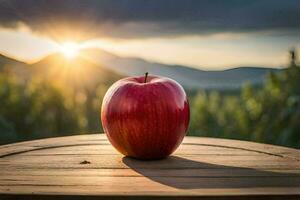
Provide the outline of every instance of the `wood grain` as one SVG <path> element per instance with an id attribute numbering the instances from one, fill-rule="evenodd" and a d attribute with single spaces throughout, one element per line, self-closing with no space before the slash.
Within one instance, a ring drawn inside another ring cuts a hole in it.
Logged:
<path id="1" fill-rule="evenodd" d="M 143 197 L 147 199 L 191 199 L 195 198 L 210 199 L 300 199 L 300 150 L 276 146 L 243 141 L 195 137 L 186 137 L 183 143 L 175 153 L 167 159 L 155 161 L 140 161 L 122 156 L 110 145 L 104 134 L 95 134 L 45 139 L 0 146 L 0 199 L 122 199 L 126 198 L 137 199 Z"/>

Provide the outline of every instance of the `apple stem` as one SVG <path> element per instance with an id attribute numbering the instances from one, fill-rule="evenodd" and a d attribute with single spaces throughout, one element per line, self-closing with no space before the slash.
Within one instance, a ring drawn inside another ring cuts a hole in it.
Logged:
<path id="1" fill-rule="evenodd" d="M 148 72 L 146 72 L 145 75 L 144 83 L 146 83 L 147 82 Z"/>

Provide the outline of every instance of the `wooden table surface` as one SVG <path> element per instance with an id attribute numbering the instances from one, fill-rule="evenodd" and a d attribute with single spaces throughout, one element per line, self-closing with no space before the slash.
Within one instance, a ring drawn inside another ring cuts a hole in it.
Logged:
<path id="1" fill-rule="evenodd" d="M 122 156 L 111 146 L 103 134 L 96 134 L 92 135 L 85 135 L 45 139 L 0 146 L 0 199 L 84 199 L 122 199 L 126 198 L 139 199 L 142 195 L 146 199 L 156 198 L 161 199 L 188 199 L 192 198 L 219 199 L 300 199 L 300 150 L 256 143 L 232 140 L 195 137 L 186 137 L 183 143 L 175 153 L 167 159 L 155 161 L 140 161 Z"/>

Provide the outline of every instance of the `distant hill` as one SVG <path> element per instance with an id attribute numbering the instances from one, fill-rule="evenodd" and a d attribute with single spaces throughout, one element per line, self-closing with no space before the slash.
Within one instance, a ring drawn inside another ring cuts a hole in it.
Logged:
<path id="1" fill-rule="evenodd" d="M 80 56 L 72 60 L 68 60 L 60 54 L 52 54 L 31 65 L 26 64 L 2 55 L 0 55 L 0 69 L 6 68 L 23 77 L 27 77 L 34 74 L 50 80 L 63 80 L 65 84 L 72 84 L 78 87 L 84 87 L 91 88 L 100 83 L 110 85 L 117 80 L 125 76 L 138 76 L 142 75 L 146 72 L 157 75 L 169 77 L 179 82 L 187 89 L 205 89 L 232 90 L 240 88 L 246 80 L 253 84 L 258 85 L 262 84 L 267 74 L 272 71 L 279 71 L 279 69 L 252 67 L 242 67 L 225 70 L 215 71 L 206 71 L 184 66 L 176 65 L 169 65 L 152 62 L 137 58 L 132 58 L 120 57 L 100 49 L 86 49 L 81 51 Z"/>
<path id="2" fill-rule="evenodd" d="M 4 71 L 8 73 L 13 73 L 19 76 L 28 76 L 28 71 L 27 64 L 23 62 L 17 60 L 4 55 L 0 54 L 0 71 Z"/>
<path id="3" fill-rule="evenodd" d="M 58 53 L 50 55 L 31 65 L 30 66 L 32 73 L 37 74 L 46 78 L 46 79 L 63 81 L 71 86 L 81 87 L 92 88 L 98 84 L 103 84 L 110 85 L 116 81 L 124 77 L 108 68 L 104 67 L 101 63 L 92 62 L 88 60 L 83 57 L 79 56 L 73 59 L 67 59 L 62 55 Z"/>
<path id="4" fill-rule="evenodd" d="M 267 73 L 273 71 L 278 71 L 278 69 L 270 68 L 248 67 L 241 67 L 227 70 L 215 71 L 206 71 L 184 66 L 176 65 L 169 65 L 152 62 L 137 58 L 130 58 L 120 57 L 102 50 L 96 49 L 89 49 L 82 52 L 91 62 L 100 63 L 104 66 L 118 73 L 128 76 L 138 76 L 142 75 L 146 72 L 157 75 L 169 77 L 181 83 L 185 88 L 192 89 L 219 89 L 223 90 L 230 89 L 237 89 L 241 87 L 245 81 L 248 81 L 255 85 L 262 84 Z"/>
<path id="5" fill-rule="evenodd" d="M 15 66 L 19 65 L 17 66 L 21 65 L 25 65 L 25 63 L 11 58 L 2 54 L 0 54 L 0 67 L 1 69 L 6 66 L 11 65 Z"/>
<path id="6" fill-rule="evenodd" d="M 42 59 L 37 62 L 32 64 L 28 64 L 18 61 L 14 59 L 0 54 L 0 71 L 8 73 L 12 73 L 18 76 L 20 80 L 24 80 L 25 81 L 32 78 L 33 76 L 41 79 L 48 80 L 54 82 L 59 82 L 63 84 L 68 87 L 75 87 L 81 89 L 89 89 L 93 90 L 97 85 L 102 84 L 109 86 L 116 81 L 124 77 L 124 76 L 117 73 L 109 69 L 104 67 L 97 63 L 91 62 L 81 57 L 76 58 L 72 60 L 67 59 L 59 53 L 55 53 L 48 56 Z"/>

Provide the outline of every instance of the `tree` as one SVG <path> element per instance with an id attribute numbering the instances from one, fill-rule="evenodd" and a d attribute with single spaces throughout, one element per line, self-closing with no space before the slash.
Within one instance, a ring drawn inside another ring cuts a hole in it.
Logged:
<path id="1" fill-rule="evenodd" d="M 215 92 L 200 92 L 192 101 L 192 118 L 190 128 L 190 134 L 195 135 L 230 138 L 239 139 L 296 147 L 300 147 L 300 72 L 300 68 L 296 63 L 296 55 L 295 50 L 290 52 L 290 63 L 289 67 L 277 73 L 270 73 L 267 77 L 265 84 L 260 88 L 255 90 L 249 83 L 245 84 L 239 95 L 235 96 L 229 95 L 221 95 Z"/>

